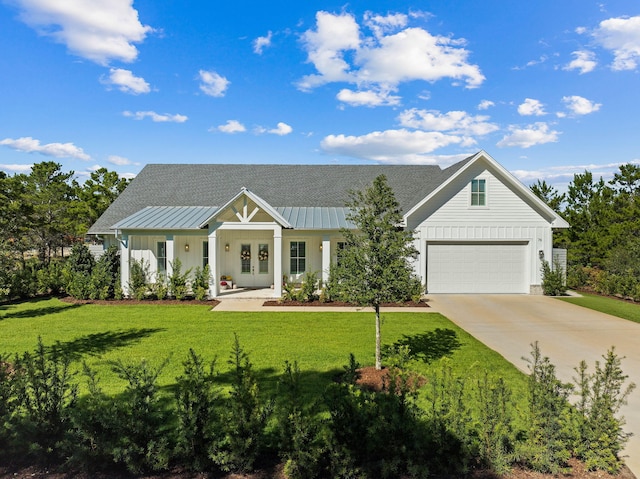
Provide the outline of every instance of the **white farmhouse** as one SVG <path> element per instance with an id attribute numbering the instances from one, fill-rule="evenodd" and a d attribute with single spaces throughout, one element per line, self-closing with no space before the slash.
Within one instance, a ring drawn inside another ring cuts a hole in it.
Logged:
<path id="1" fill-rule="evenodd" d="M 174 260 L 179 257 L 184 269 L 209 264 L 212 274 L 210 297 L 219 296 L 222 277 L 229 278 L 227 284 L 250 288 L 273 288 L 273 297 L 281 297 L 283 277 L 295 282 L 307 271 L 319 273 L 324 281 L 343 244 L 340 229 L 352 227 L 346 220 L 348 191 L 365 189 L 378 175 L 385 174 L 403 211 L 404 227 L 415 232 L 415 245 L 420 254 L 414 266 L 428 293 L 540 293 L 542 261 L 552 259 L 552 230 L 570 225 L 483 150 L 445 169 L 432 165 L 298 165 L 148 164 L 91 228 L 88 233 L 102 236 L 105 245 L 118 244 L 121 252 L 122 288 L 127 293 L 131 261 L 145 260 L 153 273 L 170 274 Z"/>

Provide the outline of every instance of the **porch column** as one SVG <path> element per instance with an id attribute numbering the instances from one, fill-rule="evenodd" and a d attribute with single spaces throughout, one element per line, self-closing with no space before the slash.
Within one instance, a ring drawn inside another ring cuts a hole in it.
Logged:
<path id="1" fill-rule="evenodd" d="M 322 282 L 321 286 L 327 286 L 329 279 L 329 273 L 331 260 L 330 241 L 330 236 L 324 235 L 322 239 Z"/>
<path id="2" fill-rule="evenodd" d="M 414 273 L 420 278 L 423 288 L 427 288 L 427 252 L 428 254 L 426 238 L 423 235 L 423 230 L 420 230 L 417 236 L 417 243 L 419 243 L 415 245 L 419 253 L 414 269 L 415 271 L 416 266 L 420 269 Z"/>
<path id="3" fill-rule="evenodd" d="M 125 296 L 129 296 L 128 288 L 130 279 L 130 237 L 123 234 L 119 241 L 120 243 L 120 270 L 121 282 L 120 286 Z"/>
<path id="4" fill-rule="evenodd" d="M 174 237 L 173 235 L 166 235 L 166 263 L 167 261 L 166 269 L 167 279 L 171 277 L 173 273 L 173 264 L 175 260 Z"/>
<path id="5" fill-rule="evenodd" d="M 274 227 L 273 239 L 274 243 L 274 260 L 273 264 L 274 276 L 274 297 L 279 298 L 282 296 L 282 284 L 283 280 L 282 269 L 282 227 L 278 225 Z"/>
<path id="6" fill-rule="evenodd" d="M 208 239 L 208 251 L 210 270 L 209 295 L 210 298 L 216 298 L 219 293 L 219 276 L 218 259 L 217 236 L 217 230 L 215 230 L 210 232 Z"/>

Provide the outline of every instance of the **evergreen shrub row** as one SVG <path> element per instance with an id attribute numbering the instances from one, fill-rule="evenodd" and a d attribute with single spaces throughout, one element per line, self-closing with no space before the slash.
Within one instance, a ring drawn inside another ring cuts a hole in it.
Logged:
<path id="1" fill-rule="evenodd" d="M 44 346 L 40 340 L 35 351 L 14 356 L 0 355 L 0 460 L 4 463 L 67 468 L 73 471 L 125 470 L 134 474 L 158 472 L 178 467 L 184 470 L 215 472 L 245 472 L 281 463 L 288 478 L 377 478 L 451 476 L 482 468 L 502 473 L 517 465 L 544 472 L 558 473 L 567 469 L 570 457 L 582 459 L 589 469 L 602 469 L 614 473 L 622 466 L 620 454 L 627 438 L 619 413 L 634 385 L 625 385 L 627 378 L 622 372 L 620 359 L 611 348 L 590 374 L 585 363 L 578 365 L 576 386 L 559 382 L 552 364 L 534 343 L 529 360 L 528 409 L 521 411 L 515 406 L 508 383 L 487 373 L 467 377 L 453 372 L 451 359 L 444 358 L 425 381 L 411 371 L 408 346 L 400 345 L 388 355 L 389 373 L 382 393 L 366 390 L 356 384 L 359 366 L 352 355 L 341 381 L 330 384 L 322 397 L 312 399 L 305 395 L 298 363 L 286 362 L 274 397 L 264 397 L 249 357 L 236 337 L 224 372 L 219 372 L 215 361 L 208 363 L 191 349 L 173 389 L 161 389 L 156 382 L 166 362 L 156 366 L 143 362 L 130 364 L 119 361 L 109 363 L 124 385 L 118 394 L 108 395 L 101 390 L 97 374 L 84 364 L 83 373 L 87 393 L 79 397 L 79 382 L 71 358 L 63 356 L 61 348 Z M 570 406 L 568 398 L 573 391 L 578 403 Z"/>

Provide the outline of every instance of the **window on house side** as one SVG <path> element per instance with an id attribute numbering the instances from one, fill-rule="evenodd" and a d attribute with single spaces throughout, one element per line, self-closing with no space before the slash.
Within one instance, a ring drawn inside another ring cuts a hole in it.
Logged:
<path id="1" fill-rule="evenodd" d="M 157 260 L 157 273 L 160 275 L 166 275 L 167 269 L 166 245 L 166 241 L 157 242 L 156 256 Z"/>
<path id="2" fill-rule="evenodd" d="M 346 243 L 342 241 L 338 241 L 337 244 L 336 259 L 337 265 L 341 265 L 341 260 L 342 254 L 345 248 Z"/>
<path id="3" fill-rule="evenodd" d="M 205 268 L 209 263 L 209 252 L 208 241 L 204 241 L 203 244 L 203 256 L 202 267 Z"/>
<path id="4" fill-rule="evenodd" d="M 486 179 L 474 179 L 471 183 L 471 206 L 486 206 Z"/>
<path id="5" fill-rule="evenodd" d="M 290 244 L 290 274 L 301 274 L 305 272 L 306 268 L 306 245 L 304 241 L 291 241 Z"/>

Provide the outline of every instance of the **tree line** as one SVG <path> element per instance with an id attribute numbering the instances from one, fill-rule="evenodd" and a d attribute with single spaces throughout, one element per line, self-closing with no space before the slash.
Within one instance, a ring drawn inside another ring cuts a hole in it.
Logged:
<path id="1" fill-rule="evenodd" d="M 103 167 L 94 171 L 84 183 L 78 182 L 73 171 L 63 172 L 60 164 L 53 162 L 34 163 L 30 174 L 20 173 L 10 176 L 0 170 L 0 298 L 29 295 L 34 291 L 15 276 L 22 276 L 25 281 L 34 283 L 36 272 L 64 254 L 64 249 L 82 241 L 88 229 L 124 189 L 130 181 Z"/>
<path id="2" fill-rule="evenodd" d="M 568 264 L 567 279 L 568 286 L 574 288 L 589 287 L 601 293 L 622 295 L 640 301 L 640 166 L 632 164 L 621 165 L 610 181 L 605 181 L 602 177 L 596 180 L 589 170 L 575 175 L 564 194 L 540 179 L 530 187 L 532 191 L 569 222 L 570 228 L 555 232 L 554 246 L 567 249 Z"/>

